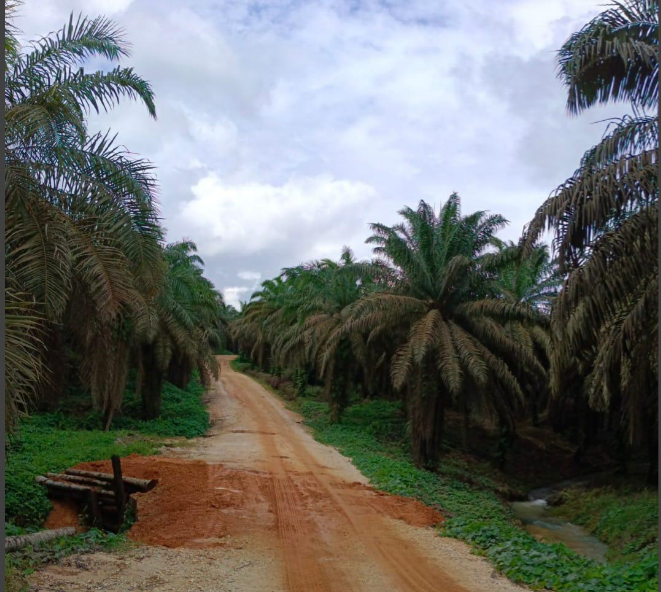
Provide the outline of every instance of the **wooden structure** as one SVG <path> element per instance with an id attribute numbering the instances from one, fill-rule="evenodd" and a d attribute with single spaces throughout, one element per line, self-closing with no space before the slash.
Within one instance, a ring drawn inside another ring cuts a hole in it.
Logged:
<path id="1" fill-rule="evenodd" d="M 117 533 L 124 521 L 126 506 L 136 507 L 130 495 L 137 492 L 145 492 L 154 488 L 159 482 L 155 479 L 147 480 L 122 476 L 121 464 L 118 456 L 112 456 L 113 474 L 107 473 L 68 469 L 59 474 L 51 473 L 35 477 L 36 481 L 48 488 L 49 497 L 73 499 L 86 506 L 90 524 Z"/>

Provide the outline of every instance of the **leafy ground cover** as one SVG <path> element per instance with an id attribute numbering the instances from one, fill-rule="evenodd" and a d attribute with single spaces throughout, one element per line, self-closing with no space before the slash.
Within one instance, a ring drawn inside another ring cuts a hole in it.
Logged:
<path id="1" fill-rule="evenodd" d="M 503 488 L 488 463 L 474 462 L 450 449 L 446 450 L 439 470 L 434 473 L 416 468 L 409 453 L 405 420 L 400 403 L 380 400 L 352 404 L 346 411 L 341 423 L 330 424 L 327 404 L 320 400 L 317 391 L 287 403 L 291 408 L 301 414 L 317 440 L 337 448 L 341 453 L 350 458 L 375 487 L 390 493 L 412 497 L 440 510 L 448 517 L 439 534 L 464 540 L 473 546 L 476 553 L 485 556 L 506 576 L 533 589 L 547 589 L 562 592 L 650 592 L 658 588 L 658 553 L 650 547 L 637 555 L 634 561 L 616 561 L 605 564 L 583 557 L 563 545 L 539 541 L 520 527 L 508 506 L 499 495 Z M 236 370 L 245 371 L 251 365 L 236 361 L 232 364 Z"/>
<path id="2" fill-rule="evenodd" d="M 615 560 L 623 560 L 631 562 L 642 560 L 656 549 L 658 542 L 658 491 L 648 489 L 640 489 L 635 483 L 623 482 L 609 486 L 591 489 L 574 488 L 566 490 L 562 493 L 559 506 L 553 508 L 554 512 L 560 513 L 574 523 L 582 526 L 609 545 L 609 558 Z"/>
<path id="3" fill-rule="evenodd" d="M 100 415 L 80 405 L 88 406 L 87 400 L 83 403 L 74 397 L 65 400 L 54 413 L 36 414 L 22 422 L 18 434 L 7 446 L 7 460 L 5 472 L 5 521 L 22 526 L 38 526 L 44 521 L 51 507 L 45 488 L 34 481 L 34 476 L 50 472 L 59 472 L 77 463 L 108 458 L 112 455 L 124 456 L 134 453 L 149 455 L 157 453 L 164 437 L 195 437 L 203 434 L 208 426 L 209 416 L 203 402 L 204 389 L 195 376 L 185 391 L 166 383 L 163 391 L 162 414 L 157 420 L 143 421 L 139 419 L 140 403 L 136 394 L 128 393 L 121 414 L 113 424 L 113 429 L 107 432 L 100 431 Z"/>
<path id="4" fill-rule="evenodd" d="M 72 553 L 87 553 L 99 550 L 117 550 L 128 547 L 132 544 L 125 536 L 125 532 L 130 524 L 126 524 L 120 533 L 115 534 L 95 529 L 69 537 L 63 537 L 33 546 L 28 546 L 10 553 L 5 554 L 5 589 L 9 592 L 22 592 L 28 589 L 27 577 L 41 565 L 54 562 Z M 30 528 L 26 529 L 5 523 L 5 536 L 27 533 L 35 529 Z"/>
<path id="5" fill-rule="evenodd" d="M 112 431 L 136 431 L 142 434 L 167 437 L 180 437 L 191 438 L 203 435 L 208 426 L 209 415 L 203 402 L 204 390 L 196 374 L 184 391 L 165 381 L 162 393 L 162 413 L 157 419 L 146 421 L 141 419 L 141 401 L 130 383 L 125 394 L 121 412 L 117 414 L 112 423 Z M 66 398 L 54 412 L 35 416 L 41 424 L 67 430 L 97 430 L 102 424 L 102 413 L 91 409 L 89 395 L 82 394 Z"/>

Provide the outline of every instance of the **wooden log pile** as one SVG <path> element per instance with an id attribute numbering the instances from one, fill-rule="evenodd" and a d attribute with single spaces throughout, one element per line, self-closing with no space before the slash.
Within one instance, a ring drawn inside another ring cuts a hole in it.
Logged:
<path id="1" fill-rule="evenodd" d="M 114 532 L 118 532 L 124 521 L 124 517 L 127 505 L 135 509 L 135 504 L 131 494 L 138 492 L 147 492 L 154 488 L 159 481 L 155 479 L 147 480 L 123 476 L 119 457 L 113 455 L 111 459 L 113 468 L 113 474 L 73 469 L 68 469 L 61 473 L 47 473 L 43 476 L 38 476 L 34 479 L 47 488 L 49 497 L 74 499 L 86 507 L 90 525 L 102 528 Z"/>

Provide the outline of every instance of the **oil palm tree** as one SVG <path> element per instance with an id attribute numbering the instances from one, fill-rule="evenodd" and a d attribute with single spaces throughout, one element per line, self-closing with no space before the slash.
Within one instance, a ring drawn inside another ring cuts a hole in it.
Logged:
<path id="1" fill-rule="evenodd" d="M 17 326 L 24 322 L 26 336 L 35 332 L 37 323 L 47 333 L 65 324 L 73 328 L 76 340 L 87 353 L 81 372 L 99 407 L 107 413 L 117 405 L 123 391 L 128 351 L 121 327 L 132 317 L 138 324 L 148 308 L 134 278 L 154 290 L 158 280 L 152 271 L 158 267 L 161 234 L 155 199 L 155 183 L 150 163 L 132 158 L 109 134 L 88 135 L 85 116 L 91 110 L 107 110 L 124 97 L 141 100 L 155 118 L 152 88 L 130 68 L 117 67 L 109 71 L 86 72 L 81 66 L 87 58 L 98 57 L 113 61 L 129 54 L 121 31 L 105 18 L 75 20 L 73 14 L 60 32 L 35 42 L 26 54 L 16 44 L 16 36 L 5 37 L 12 53 L 5 69 L 5 164 L 6 299 L 22 309 L 32 308 L 36 314 L 13 319 Z M 10 376 L 27 376 L 27 366 L 38 367 L 36 345 L 26 350 L 11 338 L 6 345 L 14 351 L 6 355 Z M 25 399 L 29 390 L 21 381 L 8 387 L 16 402 Z M 14 366 L 21 357 L 18 350 L 30 352 L 24 369 Z"/>
<path id="2" fill-rule="evenodd" d="M 279 334 L 295 322 L 297 315 L 294 304 L 294 282 L 292 277 L 282 274 L 275 278 L 262 282 L 261 289 L 252 294 L 249 302 L 242 306 L 241 316 L 232 323 L 231 331 L 241 350 L 246 352 L 263 370 L 267 370 L 271 364 L 271 356 L 273 343 Z"/>
<path id="3" fill-rule="evenodd" d="M 553 313 L 554 340 L 553 385 L 555 393 L 561 396 L 566 374 L 578 364 L 586 375 L 582 382 L 591 406 L 621 420 L 619 429 L 621 446 L 632 446 L 646 439 L 650 445 L 652 466 L 656 466 L 657 418 L 658 234 L 658 118 L 644 111 L 658 104 L 658 2 L 654 0 L 631 0 L 614 4 L 566 41 L 558 56 L 559 74 L 568 90 L 567 106 L 570 113 L 578 113 L 595 105 L 616 101 L 630 103 L 633 113 L 609 125 L 601 142 L 587 151 L 574 175 L 559 187 L 538 210 L 527 232 L 528 245 L 546 228 L 554 229 L 560 269 L 567 277 Z"/>
<path id="4" fill-rule="evenodd" d="M 369 339 L 376 333 L 404 331 L 405 337 L 391 362 L 391 374 L 395 388 L 409 387 L 410 422 L 414 457 L 419 464 L 433 465 L 437 460 L 443 435 L 446 408 L 454 401 L 460 406 L 470 397 L 495 413 L 510 432 L 514 430 L 512 411 L 524 400 L 521 385 L 512 369 L 516 363 L 524 363 L 534 367 L 539 365 L 534 355 L 507 334 L 504 323 L 511 320 L 536 320 L 539 315 L 530 307 L 491 296 L 497 263 L 490 249 L 495 243 L 495 232 L 507 223 L 502 217 L 479 211 L 467 216 L 461 216 L 459 195 L 453 194 L 436 215 L 432 206 L 421 200 L 416 210 L 407 207 L 399 212 L 405 221 L 392 227 L 372 223 L 373 236 L 368 239 L 388 273 L 387 289 L 365 296 L 353 306 L 344 331 L 366 333 Z"/>
<path id="5" fill-rule="evenodd" d="M 197 369 L 204 384 L 208 384 L 211 376 L 218 377 L 218 366 L 214 352 L 223 345 L 227 330 L 227 322 L 224 315 L 225 307 L 221 294 L 216 291 L 212 283 L 203 276 L 203 261 L 197 254 L 197 247 L 191 240 L 168 244 L 163 251 L 165 270 L 163 282 L 158 292 L 150 303 L 155 317 L 156 330 L 151 338 L 148 334 L 138 334 L 138 389 L 143 401 L 143 414 L 146 419 L 156 418 L 160 414 L 162 385 L 164 378 L 181 388 L 185 388 L 190 380 L 193 370 Z"/>
<path id="6" fill-rule="evenodd" d="M 292 305 L 298 312 L 298 321 L 282 332 L 274 344 L 280 363 L 295 367 L 308 366 L 315 369 L 319 377 L 324 379 L 326 396 L 330 405 L 331 421 L 338 422 L 349 401 L 349 393 L 354 377 L 360 368 L 367 377 L 371 373 L 368 364 L 366 343 L 359 333 L 346 333 L 341 330 L 348 318 L 349 307 L 369 291 L 371 283 L 369 276 L 361 273 L 366 263 L 355 260 L 354 253 L 345 246 L 338 262 L 326 259 L 305 264 L 297 268 L 285 269 L 284 273 L 293 279 L 297 296 Z"/>
<path id="7" fill-rule="evenodd" d="M 511 321 L 505 322 L 505 328 L 510 337 L 535 354 L 544 370 L 548 370 L 552 349 L 549 327 L 550 314 L 563 280 L 558 272 L 557 262 L 551 258 L 549 247 L 543 243 L 533 245 L 531 249 L 525 249 L 519 244 L 509 241 L 498 246 L 502 259 L 498 275 L 493 285 L 496 294 L 511 303 L 525 305 L 540 312 L 540 318 L 534 323 Z M 531 414 L 533 425 L 539 425 L 539 412 L 547 405 L 548 387 L 548 372 L 530 372 L 531 368 L 523 365 L 517 370 L 526 393 L 526 402 Z"/>

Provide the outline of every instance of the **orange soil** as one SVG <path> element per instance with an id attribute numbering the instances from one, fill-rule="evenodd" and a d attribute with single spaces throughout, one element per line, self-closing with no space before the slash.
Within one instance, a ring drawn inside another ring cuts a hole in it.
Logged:
<path id="1" fill-rule="evenodd" d="M 122 459 L 122 470 L 128 476 L 159 479 L 158 485 L 150 492 L 136 495 L 138 519 L 128 534 L 132 539 L 153 545 L 195 548 L 206 547 L 255 548 L 265 545 L 279 558 L 272 577 L 284 579 L 286 589 L 293 592 L 327 592 L 399 590 L 409 592 L 466 592 L 467 588 L 457 581 L 458 572 L 442 558 L 431 553 L 426 533 L 411 526 L 430 526 L 443 521 L 440 513 L 413 500 L 376 491 L 347 459 L 331 448 L 317 443 L 300 425 L 300 417 L 291 412 L 255 381 L 230 369 L 228 357 L 222 357 L 222 375 L 210 394 L 209 407 L 215 423 L 206 438 L 198 440 L 194 447 L 169 452 L 169 456 L 142 457 L 134 455 Z M 110 461 L 79 464 L 77 468 L 111 472 Z"/>
<path id="2" fill-rule="evenodd" d="M 247 531 L 273 530 L 274 483 L 272 475 L 251 471 L 238 471 L 200 461 L 152 456 L 131 455 L 122 459 L 122 471 L 125 476 L 159 480 L 159 484 L 150 492 L 136 495 L 138 520 L 129 533 L 130 538 L 144 543 L 169 547 L 215 547 L 224 545 L 223 539 L 229 536 L 245 535 Z M 344 486 L 348 489 L 368 492 L 369 505 L 380 513 L 418 527 L 431 526 L 442 523 L 443 517 L 438 511 L 412 499 L 383 493 L 361 483 L 351 483 Z M 57 502 L 48 522 L 50 528 L 77 524 L 77 506 Z M 110 461 L 97 461 L 78 464 L 75 468 L 90 471 L 112 472 Z M 308 497 L 315 498 L 315 490 L 307 490 Z"/>
<path id="3" fill-rule="evenodd" d="M 78 531 L 84 530 L 79 523 L 79 514 L 81 511 L 79 504 L 73 500 L 64 500 L 53 500 L 53 508 L 44 524 L 45 529 L 54 529 L 72 526 L 76 527 Z"/>

